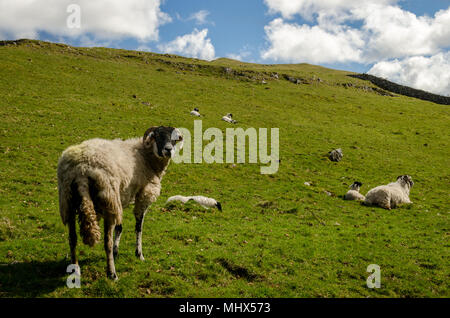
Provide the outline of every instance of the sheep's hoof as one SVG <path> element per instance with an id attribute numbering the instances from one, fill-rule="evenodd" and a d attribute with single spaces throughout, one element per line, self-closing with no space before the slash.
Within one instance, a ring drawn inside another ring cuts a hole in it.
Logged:
<path id="1" fill-rule="evenodd" d="M 139 253 L 137 250 L 135 253 L 135 256 L 141 260 L 141 261 L 145 261 L 145 259 L 142 253 Z"/>
<path id="2" fill-rule="evenodd" d="M 114 272 L 112 273 L 108 273 L 108 278 L 114 281 L 117 281 L 118 279 L 118 277 L 116 273 Z"/>

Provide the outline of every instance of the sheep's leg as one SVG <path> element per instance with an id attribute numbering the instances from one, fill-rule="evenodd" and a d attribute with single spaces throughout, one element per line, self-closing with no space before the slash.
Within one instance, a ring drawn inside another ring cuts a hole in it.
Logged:
<path id="1" fill-rule="evenodd" d="M 380 204 L 381 207 L 388 210 L 391 210 L 391 201 L 389 197 L 387 198 L 386 199 L 381 201 Z"/>
<path id="2" fill-rule="evenodd" d="M 155 202 L 160 193 L 160 186 L 150 183 L 136 196 L 136 201 L 134 209 L 134 213 L 136 220 L 136 225 L 135 229 L 136 235 L 136 249 L 135 254 L 140 260 L 145 261 L 144 257 L 142 253 L 142 229 L 145 215 L 150 204 Z"/>
<path id="3" fill-rule="evenodd" d="M 108 216 L 105 215 L 104 224 L 104 232 L 105 230 L 104 239 L 104 246 L 106 254 L 107 260 L 107 273 L 108 277 L 114 280 L 118 279 L 115 268 L 113 252 L 113 232 L 115 225 L 115 223 L 110 220 L 109 220 Z"/>
<path id="4" fill-rule="evenodd" d="M 69 217 L 68 223 L 69 233 L 69 242 L 71 254 L 71 264 L 75 264 L 78 265 L 78 260 L 76 250 L 77 241 L 76 226 L 76 218 L 75 213 L 71 211 Z"/>
<path id="5" fill-rule="evenodd" d="M 136 247 L 135 254 L 140 260 L 144 261 L 145 259 L 142 252 L 142 230 L 145 214 L 145 212 L 140 215 L 135 215 L 136 219 L 136 229 L 135 227 L 136 235 Z"/>
<path id="6" fill-rule="evenodd" d="M 134 211 L 136 222 L 135 230 L 136 234 L 136 247 L 135 254 L 140 260 L 144 261 L 145 259 L 142 252 L 142 229 L 145 215 L 148 207 L 143 204 L 139 203 L 138 202 L 135 206 L 135 211 Z"/>
<path id="7" fill-rule="evenodd" d="M 120 240 L 122 232 L 122 224 L 118 224 L 120 225 L 116 225 L 114 231 L 114 237 L 115 235 L 114 241 L 113 254 L 114 258 L 116 258 L 118 254 L 118 250 L 120 242 Z"/>

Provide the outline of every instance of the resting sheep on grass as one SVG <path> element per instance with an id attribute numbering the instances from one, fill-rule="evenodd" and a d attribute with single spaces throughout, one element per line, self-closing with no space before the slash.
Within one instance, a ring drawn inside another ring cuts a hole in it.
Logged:
<path id="1" fill-rule="evenodd" d="M 410 189 L 413 187 L 414 183 L 412 179 L 409 175 L 402 175 L 397 178 L 397 181 L 386 185 L 379 186 L 370 190 L 366 195 L 364 202 L 365 205 L 377 205 L 383 208 L 388 209 L 394 208 L 402 204 L 408 203 L 412 203 L 409 198 Z"/>
<path id="2" fill-rule="evenodd" d="M 142 230 L 143 222 L 148 206 L 156 200 L 160 193 L 161 185 L 161 180 L 175 151 L 175 145 L 183 139 L 179 130 L 174 127 L 150 127 L 145 133 L 143 139 L 139 138 L 128 139 L 124 141 L 119 139 L 112 140 L 96 139 L 87 140 L 78 145 L 69 147 L 63 152 L 58 164 L 58 185 L 60 214 L 64 224 L 68 224 L 69 230 L 69 243 L 71 251 L 71 260 L 73 264 L 78 264 L 76 252 L 77 237 L 76 232 L 76 215 L 78 215 L 80 226 L 80 234 L 85 244 L 92 246 L 99 241 L 101 235 L 98 220 L 104 217 L 104 244 L 107 260 L 107 274 L 109 278 L 117 279 L 114 262 L 114 258 L 117 254 L 122 230 L 122 210 L 135 200 L 134 213 L 136 221 L 136 256 L 143 261 L 142 246 Z M 113 230 L 115 235 L 113 245 Z"/>
<path id="3" fill-rule="evenodd" d="M 357 181 L 356 181 L 350 186 L 350 190 L 345 194 L 344 199 L 347 200 L 364 201 L 365 197 L 359 192 L 362 185 L 362 183 Z"/>
<path id="4" fill-rule="evenodd" d="M 222 211 L 222 208 L 221 203 L 212 198 L 207 197 L 203 196 L 185 196 L 177 195 L 169 198 L 166 202 L 166 204 L 173 201 L 179 201 L 183 203 L 184 204 L 189 201 L 192 200 L 194 201 L 203 207 L 207 209 L 210 208 L 216 208 L 220 211 Z"/>
<path id="5" fill-rule="evenodd" d="M 232 119 L 232 115 L 233 114 L 229 113 L 228 114 L 222 117 L 222 121 L 223 120 L 230 123 L 234 124 L 238 123 L 236 121 Z"/>
<path id="6" fill-rule="evenodd" d="M 194 108 L 190 113 L 192 115 L 198 117 L 202 116 L 201 115 L 199 112 L 199 109 L 198 108 Z"/>

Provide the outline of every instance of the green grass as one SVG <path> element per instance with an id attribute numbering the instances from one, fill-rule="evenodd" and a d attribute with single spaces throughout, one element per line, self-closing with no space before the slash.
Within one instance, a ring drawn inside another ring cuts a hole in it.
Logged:
<path id="1" fill-rule="evenodd" d="M 257 65 L 222 59 L 211 62 L 148 53 L 98 48 L 72 48 L 61 45 L 31 41 L 0 48 L 0 296 L 5 297 L 449 297 L 449 259 L 450 107 L 401 96 L 388 97 L 358 88 L 346 88 L 339 84 L 352 83 L 359 87 L 374 87 L 370 83 L 346 76 L 351 73 L 309 65 Z M 259 164 L 172 164 L 163 180 L 161 196 L 146 216 L 143 233 L 144 263 L 134 257 L 134 218 L 131 208 L 124 210 L 124 230 L 116 266 L 119 279 L 116 283 L 106 279 L 103 243 L 91 248 L 79 244 L 82 289 L 66 288 L 69 247 L 66 228 L 62 225 L 58 210 L 56 167 L 61 152 L 68 146 L 93 137 L 122 138 L 141 136 L 148 127 L 159 124 L 193 129 L 193 119 L 188 113 L 195 105 L 204 113 L 203 128 L 218 127 L 224 131 L 229 126 L 219 118 L 230 111 L 239 122 L 238 127 L 280 127 L 280 164 L 277 175 L 260 175 Z M 402 174 L 410 174 L 416 183 L 411 193 L 412 205 L 388 211 L 341 200 L 353 180 L 363 181 L 362 193 L 373 187 L 390 182 Z M 166 210 L 163 203 L 174 194 L 204 194 L 222 201 L 224 212 L 193 207 Z M 382 288 L 373 290 L 366 288 L 368 264 L 379 264 L 381 269 Z M 267 75 L 273 72 L 310 79 L 312 84 L 296 85 L 282 79 L 274 80 Z M 327 152 L 338 147 L 343 148 L 344 160 L 335 164 L 326 158 Z M 226 75 L 222 67 L 230 67 L 244 75 Z M 268 85 L 260 84 L 263 77 Z"/>

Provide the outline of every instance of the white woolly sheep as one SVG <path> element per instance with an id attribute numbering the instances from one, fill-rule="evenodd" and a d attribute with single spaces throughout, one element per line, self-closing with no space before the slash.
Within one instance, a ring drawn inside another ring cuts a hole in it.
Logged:
<path id="1" fill-rule="evenodd" d="M 359 192 L 362 185 L 362 183 L 357 181 L 356 181 L 350 186 L 350 190 L 345 194 L 344 199 L 347 200 L 364 201 L 365 197 Z"/>
<path id="2" fill-rule="evenodd" d="M 409 175 L 402 175 L 397 178 L 397 181 L 389 184 L 376 187 L 370 190 L 366 195 L 364 203 L 366 205 L 376 205 L 389 210 L 398 206 L 401 204 L 407 204 L 412 203 L 409 198 L 410 189 L 413 187 L 414 183 L 412 179 Z"/>
<path id="3" fill-rule="evenodd" d="M 150 127 L 145 133 L 143 138 L 106 140 L 97 138 L 85 141 L 78 145 L 71 146 L 64 151 L 58 163 L 58 184 L 60 213 L 63 223 L 69 227 L 69 243 L 71 251 L 71 260 L 73 264 L 78 264 L 76 252 L 77 237 L 76 230 L 76 215 L 78 214 L 80 225 L 80 234 L 85 244 L 92 246 L 99 241 L 101 235 L 98 220 L 104 217 L 104 244 L 107 260 L 107 276 L 112 279 L 117 279 L 114 262 L 114 258 L 117 254 L 122 230 L 122 210 L 135 200 L 134 213 L 136 221 L 136 256 L 143 261 L 142 246 L 142 228 L 144 219 L 148 206 L 156 200 L 160 193 L 161 185 L 161 180 L 175 151 L 176 144 L 183 139 L 179 130 L 174 127 Z M 115 236 L 113 246 L 113 229 Z"/>
<path id="4" fill-rule="evenodd" d="M 234 124 L 238 123 L 236 121 L 232 119 L 232 115 L 233 114 L 229 113 L 228 114 L 222 117 L 222 121 L 223 120 L 230 123 Z"/>
<path id="5" fill-rule="evenodd" d="M 192 115 L 198 117 L 202 116 L 201 115 L 199 112 L 199 109 L 198 108 L 194 108 L 190 113 Z"/>
<path id="6" fill-rule="evenodd" d="M 166 202 L 166 204 L 172 201 L 179 201 L 183 203 L 184 204 L 189 201 L 192 200 L 199 204 L 200 205 L 205 208 L 216 208 L 220 211 L 222 211 L 222 207 L 220 202 L 216 201 L 215 199 L 202 196 L 185 196 L 177 195 L 169 198 Z"/>

